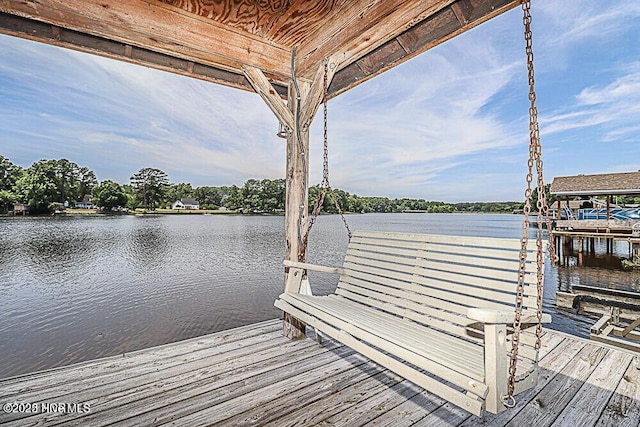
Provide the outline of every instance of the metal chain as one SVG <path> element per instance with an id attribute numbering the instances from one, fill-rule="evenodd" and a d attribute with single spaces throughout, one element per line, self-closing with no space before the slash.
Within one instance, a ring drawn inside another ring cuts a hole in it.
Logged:
<path id="1" fill-rule="evenodd" d="M 321 211 L 327 191 L 329 191 L 337 210 L 340 215 L 346 229 L 349 241 L 352 239 L 352 233 L 349 227 L 339 202 L 329 181 L 328 156 L 328 112 L 327 108 L 328 96 L 328 60 L 324 59 L 324 66 L 323 89 L 323 141 L 323 179 L 320 185 L 320 190 L 315 201 L 311 216 L 309 218 L 309 224 L 304 236 L 301 251 L 301 255 L 306 254 L 308 243 L 308 237 L 311 230 Z"/>
<path id="2" fill-rule="evenodd" d="M 534 162 L 537 172 L 537 219 L 538 229 L 536 241 L 537 251 L 536 261 L 537 265 L 537 320 L 535 349 L 539 350 L 541 345 L 542 327 L 542 300 L 543 286 L 544 256 L 542 236 L 543 216 L 546 216 L 547 228 L 551 231 L 543 175 L 543 167 L 538 118 L 536 99 L 531 25 L 530 0 L 522 1 L 524 32 L 526 47 L 530 104 L 529 113 L 530 142 L 529 147 L 528 172 L 526 178 L 527 186 L 525 193 L 524 220 L 523 219 L 518 279 L 516 297 L 512 341 L 507 389 L 508 394 L 502 399 L 505 406 L 510 407 L 515 406 L 514 392 L 516 379 L 517 361 L 522 323 L 522 316 L 524 293 L 524 283 L 526 272 L 527 250 L 531 208 L 530 198 L 532 193 L 533 171 Z M 550 247 L 552 257 L 555 258 L 555 246 L 552 240 Z"/>
<path id="3" fill-rule="evenodd" d="M 529 125 L 530 131 L 530 140 L 533 147 L 537 173 L 537 201 L 536 205 L 537 211 L 537 224 L 538 228 L 536 241 L 537 251 L 536 255 L 537 269 L 537 317 L 535 350 L 539 350 L 541 344 L 542 326 L 542 293 L 544 261 L 543 243 L 542 239 L 544 206 L 546 206 L 546 190 L 544 186 L 541 154 L 540 135 L 539 131 L 538 114 L 536 103 L 537 97 L 535 90 L 534 61 L 532 46 L 532 37 L 531 24 L 532 18 L 530 12 L 530 0 L 528 0 L 523 3 L 526 48 L 527 60 L 530 106 L 529 113 L 530 121 Z"/>

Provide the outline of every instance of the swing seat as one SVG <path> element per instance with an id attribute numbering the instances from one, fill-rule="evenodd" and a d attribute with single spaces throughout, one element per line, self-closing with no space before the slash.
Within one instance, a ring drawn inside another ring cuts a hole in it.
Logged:
<path id="1" fill-rule="evenodd" d="M 275 302 L 275 306 L 315 328 L 317 332 L 335 339 L 374 361 L 446 400 L 480 417 L 485 410 L 496 414 L 505 409 L 501 397 L 507 394 L 508 367 L 511 345 L 508 333 L 513 322 L 519 260 L 520 240 L 506 239 L 360 231 L 355 233 L 349 245 L 342 268 L 331 268 L 285 260 L 285 266 L 289 268 L 286 290 Z M 534 241 L 528 247 L 522 320 L 523 326 L 520 337 L 515 394 L 536 386 L 538 373 L 535 328 L 537 321 L 536 246 Z M 314 297 L 306 288 L 306 272 L 311 270 L 341 274 L 335 294 Z M 542 322 L 551 322 L 550 315 L 543 315 Z"/>

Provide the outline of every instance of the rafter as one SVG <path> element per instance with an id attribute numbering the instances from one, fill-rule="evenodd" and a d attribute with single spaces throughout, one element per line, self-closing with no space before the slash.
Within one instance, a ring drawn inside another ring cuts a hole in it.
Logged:
<path id="1" fill-rule="evenodd" d="M 290 63 L 291 46 L 298 45 L 296 75 L 299 81 L 316 82 L 312 97 L 315 101 L 312 107 L 303 106 L 304 121 L 307 125 L 317 110 L 319 98 L 317 73 L 325 57 L 331 56 L 338 66 L 329 72 L 336 72 L 328 94 L 333 97 L 519 4 L 521 0 L 320 0 L 313 2 L 306 0 L 285 0 L 281 3 L 257 4 L 243 9 L 245 3 L 235 0 L 138 0 L 0 0 L 0 33 L 8 34 L 144 65 L 244 89 L 252 89 L 242 70 L 242 64 L 260 69 L 282 97 L 291 77 Z"/>
<path id="2" fill-rule="evenodd" d="M 290 74 L 288 62 L 290 53 L 287 49 L 258 37 L 154 0 L 38 0 L 22 1 L 0 0 L 0 11 L 48 23 L 53 25 L 167 54 L 240 73 L 241 64 L 247 64 L 262 68 L 281 78 L 283 83 Z"/>

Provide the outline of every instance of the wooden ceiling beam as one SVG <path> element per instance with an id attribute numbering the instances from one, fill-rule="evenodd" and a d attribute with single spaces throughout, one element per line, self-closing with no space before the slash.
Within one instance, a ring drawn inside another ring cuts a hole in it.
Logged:
<path id="1" fill-rule="evenodd" d="M 252 89 L 242 70 L 243 65 L 260 69 L 278 94 L 283 97 L 290 79 L 290 50 L 281 43 L 227 25 L 185 9 L 185 5 L 208 6 L 207 0 L 0 0 L 0 33 L 8 34 L 148 66 L 244 89 Z M 289 8 L 274 21 L 267 19 L 262 28 L 272 31 L 268 36 L 304 38 L 296 56 L 298 81 L 307 83 L 316 82 L 314 93 L 318 93 L 318 73 L 325 57 L 331 57 L 331 62 L 338 65 L 329 72 L 335 75 L 328 93 L 333 97 L 519 4 L 520 0 L 378 0 L 287 0 Z M 318 106 L 316 98 L 315 108 L 302 109 L 307 123 L 314 114 Z M 236 0 L 224 0 L 220 4 L 235 4 Z"/>
<path id="2" fill-rule="evenodd" d="M 184 59 L 119 42 L 62 28 L 38 21 L 0 12 L 0 33 L 79 51 L 165 71 L 249 91 L 254 90 L 242 73 L 235 73 L 198 62 L 190 61 Z M 273 86 L 279 95 L 286 98 L 287 94 L 287 86 L 275 84 Z"/>
<path id="3" fill-rule="evenodd" d="M 154 0 L 36 0 L 22 1 L 0 0 L 0 12 L 28 18 L 76 31 L 197 62 L 241 74 L 241 64 L 247 64 L 267 71 L 281 82 L 285 83 L 290 75 L 290 50 L 258 37 Z"/>
<path id="4" fill-rule="evenodd" d="M 306 38 L 305 43 L 299 50 L 300 75 L 310 79 L 324 57 L 333 55 L 345 66 L 379 47 L 456 0 L 356 0 L 346 8 L 337 8 L 333 10 L 334 16 L 326 17 L 326 24 L 317 31 Z"/>
<path id="5" fill-rule="evenodd" d="M 458 0 L 413 26 L 395 38 L 348 64 L 343 64 L 341 68 L 336 74 L 329 89 L 329 96 L 334 97 L 444 42 L 521 4 L 519 0 Z"/>

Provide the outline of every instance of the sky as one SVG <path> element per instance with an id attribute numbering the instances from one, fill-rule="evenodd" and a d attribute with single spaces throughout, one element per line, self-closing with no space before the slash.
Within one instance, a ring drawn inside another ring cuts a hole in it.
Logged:
<path id="1" fill-rule="evenodd" d="M 283 178 L 285 173 L 285 141 L 275 136 L 279 123 L 257 94 L 0 34 L 0 155 L 25 168 L 38 160 L 65 158 L 95 171 L 99 181 L 108 179 L 127 184 L 131 175 L 145 166 L 165 170 L 171 182 L 188 182 L 194 186 L 243 184 L 246 179 Z M 473 201 L 511 201 L 523 199 L 528 151 L 528 91 L 521 9 L 516 8 L 388 71 L 329 101 L 329 144 L 331 185 L 362 196 L 410 197 L 452 202 Z M 532 9 L 536 80 L 545 180 L 550 183 L 554 176 L 635 171 L 640 169 L 640 2 L 633 0 L 534 0 Z M 310 183 L 319 183 L 322 175 L 322 109 L 311 127 Z"/>

